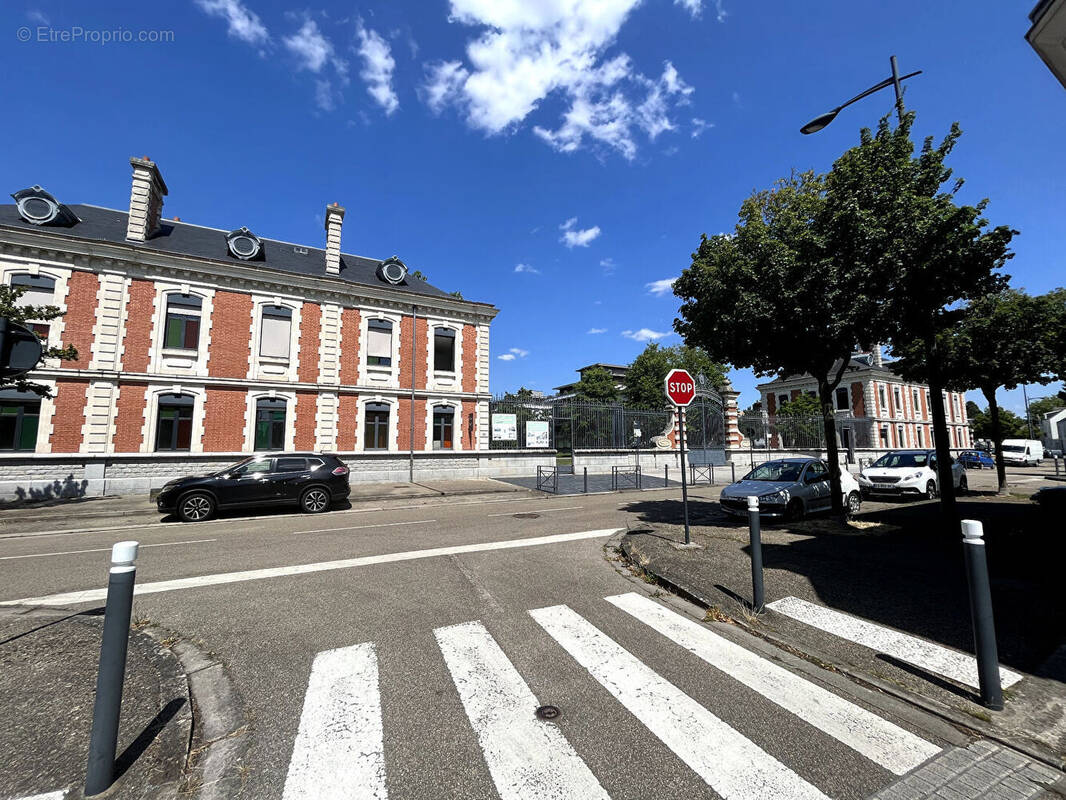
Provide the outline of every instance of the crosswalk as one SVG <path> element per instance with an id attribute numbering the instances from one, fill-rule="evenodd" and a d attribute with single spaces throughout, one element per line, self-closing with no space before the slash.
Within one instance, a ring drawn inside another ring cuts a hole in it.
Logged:
<path id="1" fill-rule="evenodd" d="M 607 692 L 647 732 L 677 758 L 672 770 L 685 771 L 708 786 L 707 795 L 733 800 L 810 800 L 854 795 L 845 785 L 818 785 L 810 770 L 783 763 L 782 751 L 772 755 L 760 745 L 754 732 L 740 730 L 735 713 L 729 723 L 647 664 L 668 651 L 718 673 L 721 680 L 736 681 L 794 720 L 789 724 L 810 727 L 808 739 L 828 736 L 883 772 L 886 781 L 909 772 L 940 753 L 942 747 L 842 697 L 645 596 L 631 593 L 605 597 L 598 621 L 639 622 L 638 629 L 649 630 L 660 646 L 643 660 L 566 604 L 533 609 L 527 613 L 546 638 L 543 646 L 557 648 L 551 659 L 569 658 L 587 678 Z M 566 726 L 540 717 L 538 697 L 482 620 L 434 629 L 434 642 L 466 716 L 455 723 L 469 726 L 500 800 L 609 800 L 607 775 L 595 773 L 604 763 L 597 753 L 579 753 L 565 733 Z M 389 796 L 389 761 L 383 730 L 378 647 L 371 641 L 318 653 L 312 665 L 283 792 L 284 800 L 349 798 L 383 800 Z"/>

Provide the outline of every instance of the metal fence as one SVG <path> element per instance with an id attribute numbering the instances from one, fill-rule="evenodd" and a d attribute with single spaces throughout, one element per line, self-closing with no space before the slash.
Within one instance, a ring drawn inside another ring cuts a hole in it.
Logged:
<path id="1" fill-rule="evenodd" d="M 802 417 L 768 417 L 746 414 L 739 417 L 738 423 L 740 431 L 746 438 L 750 447 L 761 449 L 804 450 L 826 448 L 826 440 L 822 416 Z M 879 447 L 874 420 L 866 418 L 839 417 L 835 420 L 838 445 L 843 451 Z"/>
<path id="2" fill-rule="evenodd" d="M 490 401 L 490 449 L 524 449 L 528 447 L 547 447 L 562 452 L 605 449 L 655 449 L 654 438 L 668 433 L 672 417 L 670 410 L 636 409 L 620 404 L 603 404 L 546 399 L 517 400 L 509 396 Z M 722 403 L 717 395 L 699 398 L 686 410 L 686 434 L 688 446 L 693 449 L 723 448 L 725 442 Z"/>

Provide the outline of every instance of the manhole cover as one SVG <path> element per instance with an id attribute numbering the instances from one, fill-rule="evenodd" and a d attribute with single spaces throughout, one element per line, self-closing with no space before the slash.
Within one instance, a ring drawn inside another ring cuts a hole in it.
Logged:
<path id="1" fill-rule="evenodd" d="M 539 513 L 531 512 L 515 513 L 512 517 L 519 519 L 535 519 L 541 516 Z"/>
<path id="2" fill-rule="evenodd" d="M 545 705 L 536 709 L 535 714 L 539 718 L 545 720 L 551 720 L 560 716 L 561 712 L 557 707 L 550 705 Z"/>

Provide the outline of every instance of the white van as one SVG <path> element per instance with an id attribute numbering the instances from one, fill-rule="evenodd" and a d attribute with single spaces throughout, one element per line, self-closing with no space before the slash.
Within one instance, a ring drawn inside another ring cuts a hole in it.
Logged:
<path id="1" fill-rule="evenodd" d="M 1005 464 L 1020 465 L 1036 465 L 1043 459 L 1044 453 L 1042 443 L 1036 440 L 1016 439 L 1007 439 L 1002 442 L 1003 459 Z"/>

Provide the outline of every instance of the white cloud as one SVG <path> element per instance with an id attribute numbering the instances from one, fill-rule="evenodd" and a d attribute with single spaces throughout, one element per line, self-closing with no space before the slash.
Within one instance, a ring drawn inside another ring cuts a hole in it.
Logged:
<path id="1" fill-rule="evenodd" d="M 335 59 L 335 53 L 333 45 L 320 31 L 316 22 L 311 19 L 306 19 L 300 29 L 291 36 L 283 38 L 284 45 L 299 59 L 299 69 L 305 69 L 314 73 L 319 73 L 327 63 Z"/>
<path id="2" fill-rule="evenodd" d="M 435 113 L 449 105 L 457 107 L 470 125 L 491 135 L 511 130 L 527 119 L 549 95 L 560 97 L 568 106 L 557 129 L 536 125 L 533 132 L 559 152 L 573 152 L 589 141 L 615 149 L 628 159 L 636 157 L 635 127 L 653 136 L 673 128 L 667 116 L 668 108 L 692 92 L 670 64 L 663 78 L 655 82 L 642 75 L 624 52 L 606 61 L 601 59 L 640 0 L 554 0 L 532 3 L 521 0 L 451 0 L 450 21 L 480 29 L 478 37 L 467 42 L 465 61 L 453 59 L 427 65 L 427 79 L 422 88 L 423 99 Z"/>
<path id="3" fill-rule="evenodd" d="M 587 334 L 592 335 L 601 334 L 606 333 L 608 329 L 604 328 L 590 328 L 587 332 Z"/>
<path id="4" fill-rule="evenodd" d="M 514 267 L 514 272 L 517 273 L 540 274 L 540 270 L 528 265 L 520 263 Z"/>
<path id="5" fill-rule="evenodd" d="M 510 353 L 520 358 L 526 357 L 530 351 L 519 348 L 513 347 L 509 349 Z"/>
<path id="6" fill-rule="evenodd" d="M 395 68 L 395 61 L 391 54 L 391 47 L 376 31 L 366 29 L 361 23 L 357 30 L 359 45 L 357 51 L 363 61 L 363 68 L 360 72 L 360 76 L 367 84 L 367 92 L 384 110 L 387 116 L 393 114 L 399 106 L 398 97 L 392 85 L 393 72 Z"/>
<path id="7" fill-rule="evenodd" d="M 563 243 L 569 248 L 573 248 L 577 246 L 586 247 L 601 234 L 601 229 L 597 226 L 585 229 L 576 228 L 577 218 L 573 217 L 562 224 L 559 227 L 563 234 L 559 241 Z"/>
<path id="8" fill-rule="evenodd" d="M 636 331 L 627 330 L 623 331 L 621 335 L 639 342 L 643 342 L 654 341 L 669 336 L 670 332 L 659 332 L 646 328 L 642 328 Z"/>
<path id="9" fill-rule="evenodd" d="M 647 283 L 645 285 L 650 294 L 661 297 L 671 293 L 673 284 L 679 278 L 675 277 L 674 278 L 664 279 Z"/>
<path id="10" fill-rule="evenodd" d="M 498 360 L 507 361 L 511 361 L 515 360 L 516 356 L 512 354 L 508 353 L 497 356 Z"/>
<path id="11" fill-rule="evenodd" d="M 238 0 L 196 0 L 196 4 L 208 15 L 225 19 L 228 25 L 228 35 L 252 45 L 259 45 L 266 44 L 270 39 L 269 33 L 257 15 Z"/>
<path id="12" fill-rule="evenodd" d="M 704 131 L 714 127 L 714 123 L 710 123 L 700 118 L 692 118 L 692 129 L 691 138 L 699 138 Z"/>
<path id="13" fill-rule="evenodd" d="M 336 106 L 332 84 L 328 79 L 315 80 L 315 100 L 318 107 L 325 111 L 330 111 L 334 110 Z"/>
<path id="14" fill-rule="evenodd" d="M 675 0 L 675 4 L 683 7 L 690 13 L 693 18 L 697 18 L 701 16 L 703 4 L 703 0 Z M 716 12 L 716 18 L 719 23 L 723 22 L 728 15 L 723 6 L 723 0 L 714 0 Z"/>

